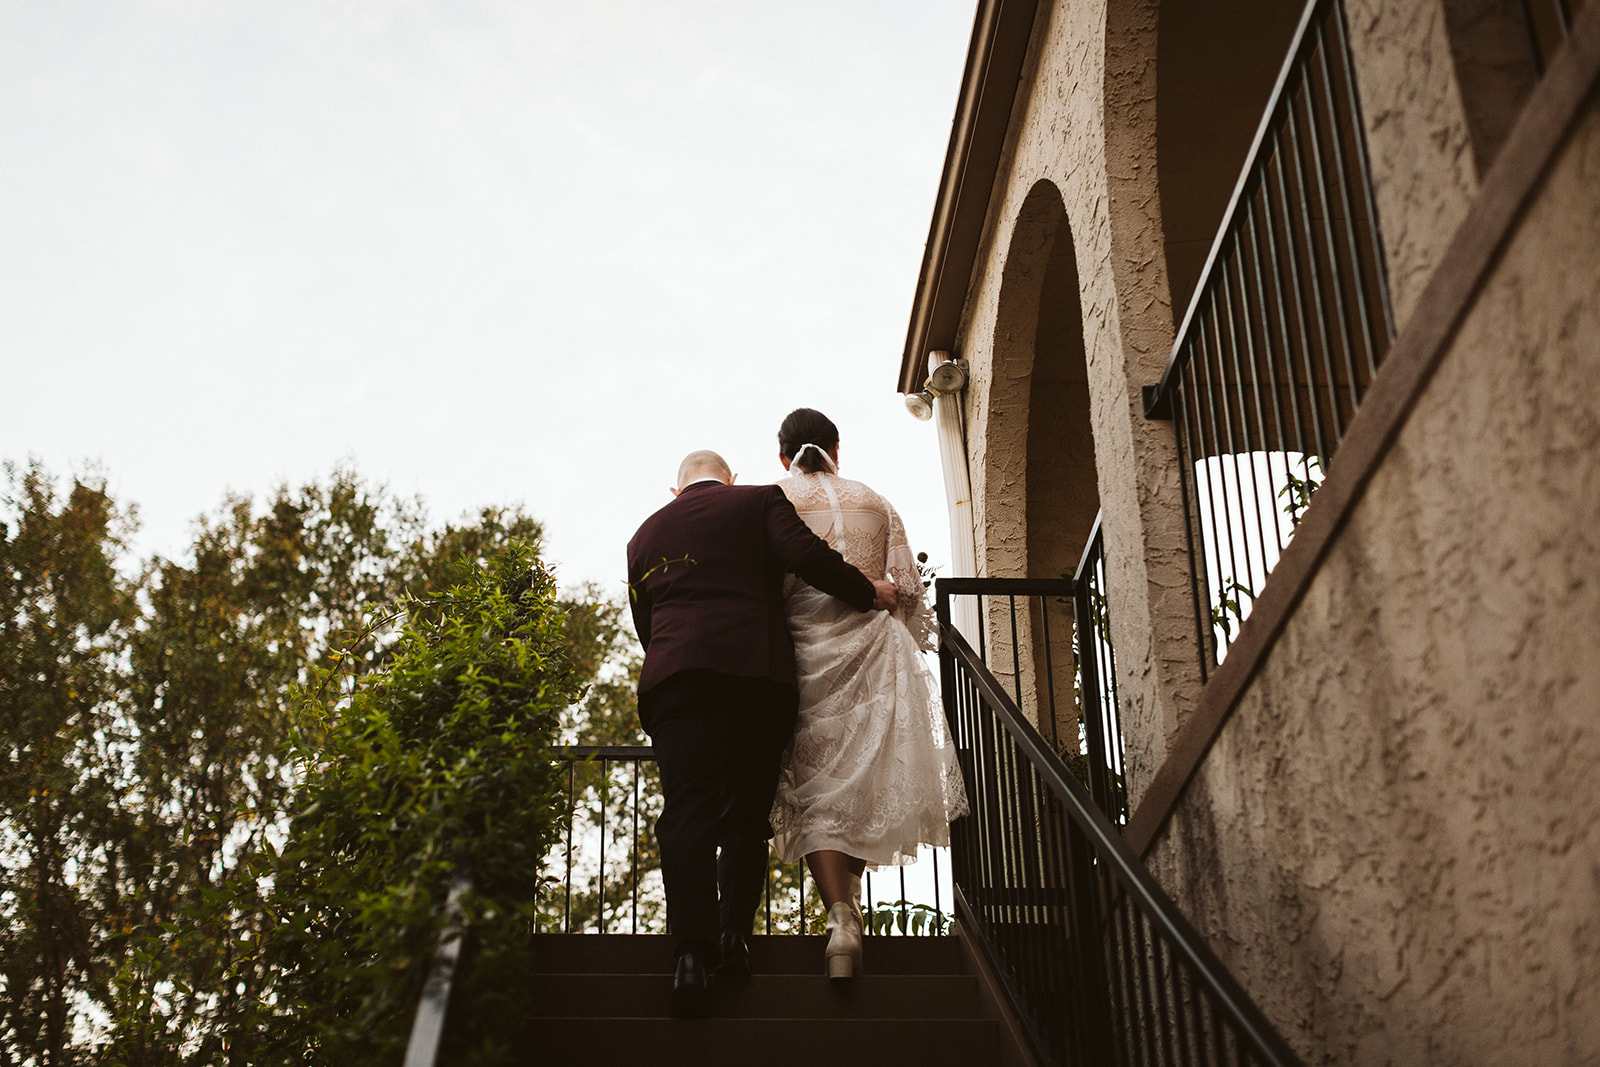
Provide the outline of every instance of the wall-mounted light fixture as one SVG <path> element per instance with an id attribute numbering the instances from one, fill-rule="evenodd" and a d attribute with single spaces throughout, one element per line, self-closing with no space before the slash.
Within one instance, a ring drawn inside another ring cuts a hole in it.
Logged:
<path id="1" fill-rule="evenodd" d="M 906 395 L 905 402 L 908 412 L 918 420 L 927 421 L 933 414 L 933 401 L 938 396 L 952 395 L 961 391 L 967 383 L 968 378 L 965 360 L 951 358 L 933 367 L 920 392 Z"/>

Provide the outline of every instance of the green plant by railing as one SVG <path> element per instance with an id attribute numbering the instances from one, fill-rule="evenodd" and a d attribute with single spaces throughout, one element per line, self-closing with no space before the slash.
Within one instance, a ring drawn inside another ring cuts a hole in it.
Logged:
<path id="1" fill-rule="evenodd" d="M 1304 456 L 1301 464 L 1305 477 L 1298 477 L 1292 469 L 1286 470 L 1287 482 L 1276 496 L 1284 501 L 1281 511 L 1290 518 L 1293 527 L 1297 527 L 1300 520 L 1300 514 L 1308 507 L 1312 497 L 1323 481 L 1321 458 L 1315 455 Z"/>
<path id="2" fill-rule="evenodd" d="M 876 902 L 871 911 L 864 914 L 864 925 L 875 935 L 886 935 L 897 932 L 901 934 L 916 936 L 946 934 L 952 917 L 941 913 L 928 904 L 901 900 L 890 902 Z"/>
<path id="3" fill-rule="evenodd" d="M 1234 625 L 1242 623 L 1247 600 L 1254 600 L 1255 594 L 1246 586 L 1231 577 L 1224 581 L 1218 595 L 1218 604 L 1211 609 L 1210 615 L 1213 625 L 1222 630 L 1226 640 L 1231 640 Z"/>
<path id="4" fill-rule="evenodd" d="M 287 842 L 259 862 L 254 885 L 271 887 L 257 899 L 240 898 L 233 907 L 261 909 L 269 917 L 253 952 L 273 979 L 265 997 L 231 1043 L 250 1063 L 398 1063 L 427 965 L 444 920 L 443 898 L 450 882 L 467 872 L 474 888 L 461 901 L 473 935 L 457 976 L 443 1052 L 449 1063 L 502 1063 L 521 1038 L 520 1013 L 527 1001 L 540 862 L 565 817 L 552 751 L 562 712 L 581 697 L 584 678 L 568 657 L 564 613 L 553 579 L 528 545 L 514 544 L 486 567 L 464 567 L 459 584 L 409 616 L 384 671 L 330 685 L 339 664 L 322 670 L 302 692 L 301 722 L 292 756 L 304 784 L 294 798 Z"/>

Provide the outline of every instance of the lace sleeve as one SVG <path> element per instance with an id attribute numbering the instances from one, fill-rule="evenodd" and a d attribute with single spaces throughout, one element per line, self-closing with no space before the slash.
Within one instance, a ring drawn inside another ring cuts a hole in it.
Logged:
<path id="1" fill-rule="evenodd" d="M 899 604 L 896 614 L 907 627 L 921 649 L 932 652 L 937 646 L 937 626 L 932 609 L 927 600 L 914 555 L 908 543 L 904 526 L 897 512 L 887 500 L 882 501 L 889 520 L 886 559 L 886 576 L 896 584 Z"/>

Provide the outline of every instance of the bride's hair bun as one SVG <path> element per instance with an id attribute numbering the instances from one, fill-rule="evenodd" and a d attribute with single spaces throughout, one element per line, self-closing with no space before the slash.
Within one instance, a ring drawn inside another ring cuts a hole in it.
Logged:
<path id="1" fill-rule="evenodd" d="M 824 469 L 827 458 L 809 450 L 797 460 L 796 452 L 806 444 L 813 444 L 825 452 L 837 447 L 839 439 L 837 427 L 828 417 L 815 409 L 799 408 L 790 413 L 782 422 L 778 434 L 780 454 L 789 459 L 804 472 L 811 473 Z"/>

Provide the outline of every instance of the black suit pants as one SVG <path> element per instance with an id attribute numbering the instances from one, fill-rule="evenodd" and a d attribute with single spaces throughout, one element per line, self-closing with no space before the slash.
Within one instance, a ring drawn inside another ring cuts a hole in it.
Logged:
<path id="1" fill-rule="evenodd" d="M 671 933 L 678 952 L 696 942 L 714 951 L 722 928 L 749 935 L 765 884 L 771 828 L 769 818 L 783 752 L 792 737 L 797 710 L 796 690 L 765 679 L 745 678 L 704 670 L 679 671 L 640 695 L 640 719 L 652 739 L 661 776 L 665 806 L 656 824 Z"/>

